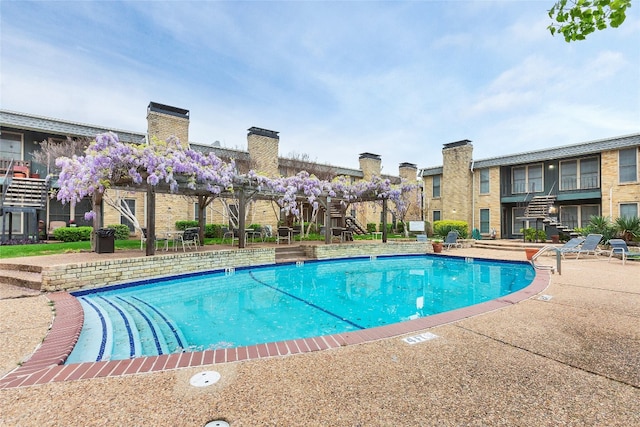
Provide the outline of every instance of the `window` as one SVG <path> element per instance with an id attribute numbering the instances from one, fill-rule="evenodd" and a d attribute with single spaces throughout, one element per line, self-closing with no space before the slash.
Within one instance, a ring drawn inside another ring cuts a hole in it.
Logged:
<path id="1" fill-rule="evenodd" d="M 573 190 L 577 188 L 577 161 L 573 160 L 574 161 L 566 161 L 560 163 L 560 190 Z"/>
<path id="2" fill-rule="evenodd" d="M 125 211 L 128 209 L 134 217 L 136 213 L 136 203 L 135 199 L 126 199 L 122 200 L 122 204 Z M 121 224 L 127 225 L 130 231 L 133 232 L 136 230 L 132 222 L 125 216 L 121 214 L 120 222 L 121 220 Z"/>
<path id="3" fill-rule="evenodd" d="M 524 221 L 518 218 L 524 217 L 525 207 L 518 207 L 516 208 L 512 208 L 512 235 L 522 235 L 521 229 L 529 227 L 529 221 Z"/>
<path id="4" fill-rule="evenodd" d="M 488 209 L 480 209 L 480 232 L 483 233 L 489 233 L 490 231 L 490 210 Z"/>
<path id="5" fill-rule="evenodd" d="M 200 203 L 196 202 L 194 204 L 194 219 L 195 221 L 199 221 L 199 204 Z M 206 208 L 204 211 L 205 223 L 206 221 Z"/>
<path id="6" fill-rule="evenodd" d="M 599 187 L 599 171 L 598 158 L 593 157 L 579 160 L 564 161 L 560 163 L 560 190 L 571 190 L 597 188 Z"/>
<path id="7" fill-rule="evenodd" d="M 438 198 L 441 196 L 441 178 L 440 174 L 435 176 L 434 175 L 432 179 L 433 183 L 433 196 L 431 197 Z"/>
<path id="8" fill-rule="evenodd" d="M 580 188 L 585 189 L 599 188 L 599 167 L 597 158 L 590 158 L 588 159 L 582 159 L 580 162 Z"/>
<path id="9" fill-rule="evenodd" d="M 621 204 L 620 205 L 620 217 L 625 217 L 629 218 L 634 217 L 638 217 L 638 204 L 636 203 L 623 203 Z"/>
<path id="10" fill-rule="evenodd" d="M 488 194 L 490 191 L 490 183 L 489 179 L 490 175 L 489 173 L 489 169 L 481 169 L 480 172 L 480 193 L 483 194 Z"/>
<path id="11" fill-rule="evenodd" d="M 560 220 L 561 224 L 570 228 L 575 228 L 579 227 L 578 217 L 578 206 L 560 206 Z"/>
<path id="12" fill-rule="evenodd" d="M 542 165 L 538 165 L 534 166 L 528 166 L 528 188 L 530 192 L 539 192 L 543 191 L 543 169 Z"/>
<path id="13" fill-rule="evenodd" d="M 526 193 L 526 168 L 524 167 L 513 168 L 513 184 L 512 182 L 513 189 L 513 193 Z"/>
<path id="14" fill-rule="evenodd" d="M 441 220 L 441 211 L 439 210 L 434 210 L 433 213 L 433 222 Z"/>
<path id="15" fill-rule="evenodd" d="M 544 188 L 543 185 L 543 168 L 541 164 L 537 165 L 525 166 L 513 168 L 512 173 L 512 183 L 513 193 L 542 192 Z"/>
<path id="16" fill-rule="evenodd" d="M 630 148 L 632 149 L 620 150 L 619 153 L 619 183 L 633 182 L 637 182 L 637 159 L 636 148 Z"/>
<path id="17" fill-rule="evenodd" d="M 2 131 L 0 134 L 0 158 L 8 159 L 21 160 L 23 159 L 22 154 L 22 134 L 12 133 Z"/>
<path id="18" fill-rule="evenodd" d="M 591 217 L 600 215 L 600 205 L 584 205 L 580 207 L 581 214 L 580 217 L 581 223 L 580 227 L 585 227 L 590 223 Z"/>

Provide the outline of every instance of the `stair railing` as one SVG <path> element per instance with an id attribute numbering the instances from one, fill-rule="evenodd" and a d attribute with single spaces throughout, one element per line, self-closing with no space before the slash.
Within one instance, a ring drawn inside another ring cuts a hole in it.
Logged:
<path id="1" fill-rule="evenodd" d="M 14 161 L 15 160 L 11 159 L 5 173 L 3 184 L 3 189 L 2 198 L 0 204 L 0 206 L 4 206 L 4 203 L 8 189 L 11 186 L 13 178 L 13 171 Z"/>

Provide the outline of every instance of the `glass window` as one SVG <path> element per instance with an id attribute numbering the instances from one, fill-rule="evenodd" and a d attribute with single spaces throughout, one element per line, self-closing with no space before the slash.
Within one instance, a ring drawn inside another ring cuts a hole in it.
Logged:
<path id="1" fill-rule="evenodd" d="M 85 197 L 79 202 L 77 202 L 74 208 L 74 220 L 78 226 L 91 226 L 93 221 L 88 221 L 84 219 L 85 213 L 92 210 L 92 201 L 91 197 Z"/>
<path id="2" fill-rule="evenodd" d="M 599 188 L 599 175 L 598 158 L 589 158 L 587 159 L 582 159 L 580 162 L 580 188 L 584 189 Z"/>
<path id="3" fill-rule="evenodd" d="M 620 217 L 626 217 L 628 218 L 633 217 L 637 217 L 638 215 L 638 204 L 636 203 L 622 203 L 624 204 L 620 204 Z"/>
<path id="4" fill-rule="evenodd" d="M 490 210 L 488 209 L 480 209 L 480 232 L 483 233 L 489 233 L 490 229 Z"/>
<path id="5" fill-rule="evenodd" d="M 437 210 L 434 210 L 433 213 L 433 222 L 441 220 L 441 211 Z"/>
<path id="6" fill-rule="evenodd" d="M 619 153 L 619 183 L 632 182 L 637 182 L 637 159 L 636 148 L 630 148 L 632 149 L 620 150 Z"/>
<path id="7" fill-rule="evenodd" d="M 441 196 L 441 176 L 439 175 L 435 175 L 437 176 L 433 176 L 432 181 L 433 179 L 433 196 L 431 197 L 438 198 Z"/>
<path id="8" fill-rule="evenodd" d="M 581 227 L 586 227 L 590 221 L 592 216 L 600 216 L 600 205 L 585 205 L 581 207 Z"/>
<path id="9" fill-rule="evenodd" d="M 22 134 L 11 133 L 2 131 L 0 134 L 0 158 L 9 159 L 19 160 L 23 160 L 22 153 Z"/>
<path id="10" fill-rule="evenodd" d="M 528 166 L 528 187 L 530 192 L 539 192 L 543 191 L 543 168 L 541 164 L 536 166 Z"/>
<path id="11" fill-rule="evenodd" d="M 578 206 L 560 206 L 560 220 L 561 224 L 570 228 L 575 228 L 579 227 L 578 216 Z"/>
<path id="12" fill-rule="evenodd" d="M 123 201 L 122 199 L 122 204 L 125 209 L 125 211 L 127 206 L 131 213 L 135 216 L 136 212 L 136 203 L 135 199 L 124 199 Z M 121 224 L 127 225 L 129 229 L 131 232 L 135 232 L 135 228 L 133 224 L 128 218 L 123 215 L 121 215 Z"/>
<path id="13" fill-rule="evenodd" d="M 525 193 L 527 188 L 526 183 L 526 168 L 524 167 L 513 168 L 513 193 Z"/>
<path id="14" fill-rule="evenodd" d="M 195 221 L 199 221 L 199 204 L 200 203 L 196 202 L 194 204 L 194 219 Z M 206 208 L 204 211 L 205 221 L 206 223 Z"/>
<path id="15" fill-rule="evenodd" d="M 512 235 L 522 235 L 521 229 L 529 227 L 529 222 L 517 218 L 523 217 L 526 209 L 522 207 L 512 208 Z"/>
<path id="16" fill-rule="evenodd" d="M 480 193 L 483 194 L 487 194 L 490 192 L 489 169 L 481 169 L 480 172 Z"/>
<path id="17" fill-rule="evenodd" d="M 573 190 L 577 188 L 577 161 L 566 161 L 560 163 L 560 190 Z"/>

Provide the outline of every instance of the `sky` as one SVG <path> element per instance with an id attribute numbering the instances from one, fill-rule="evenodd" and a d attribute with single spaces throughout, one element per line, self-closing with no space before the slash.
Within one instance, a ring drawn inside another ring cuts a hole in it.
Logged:
<path id="1" fill-rule="evenodd" d="M 397 175 L 399 162 L 414 163 L 420 168 L 442 165 L 442 145 L 464 139 L 472 140 L 475 160 L 585 142 L 640 132 L 640 5 L 634 0 L 622 27 L 592 33 L 585 41 L 568 43 L 560 36 L 552 37 L 546 27 L 552 22 L 547 14 L 554 1 L 127 1 L 1 1 L 0 6 L 0 105 L 2 109 L 137 132 L 146 132 L 146 110 L 150 101 L 190 110 L 189 142 L 211 144 L 218 140 L 223 147 L 246 150 L 247 129 L 254 126 L 280 132 L 280 156 L 306 155 L 313 161 L 357 169 L 359 153 L 368 152 L 382 156 L 383 173 Z"/>

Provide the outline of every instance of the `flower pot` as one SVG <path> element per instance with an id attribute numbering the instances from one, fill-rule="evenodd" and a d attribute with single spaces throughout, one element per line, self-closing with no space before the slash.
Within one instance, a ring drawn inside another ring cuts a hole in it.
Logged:
<path id="1" fill-rule="evenodd" d="M 432 242 L 433 252 L 436 253 L 441 253 L 443 249 L 443 244 L 440 242 L 434 242 L 433 244 Z"/>
<path id="2" fill-rule="evenodd" d="M 559 243 L 559 235 L 550 235 L 552 243 L 556 244 Z"/>
<path id="3" fill-rule="evenodd" d="M 526 254 L 527 260 L 532 260 L 533 256 L 537 253 L 539 249 L 537 248 L 525 248 L 525 252 Z"/>

